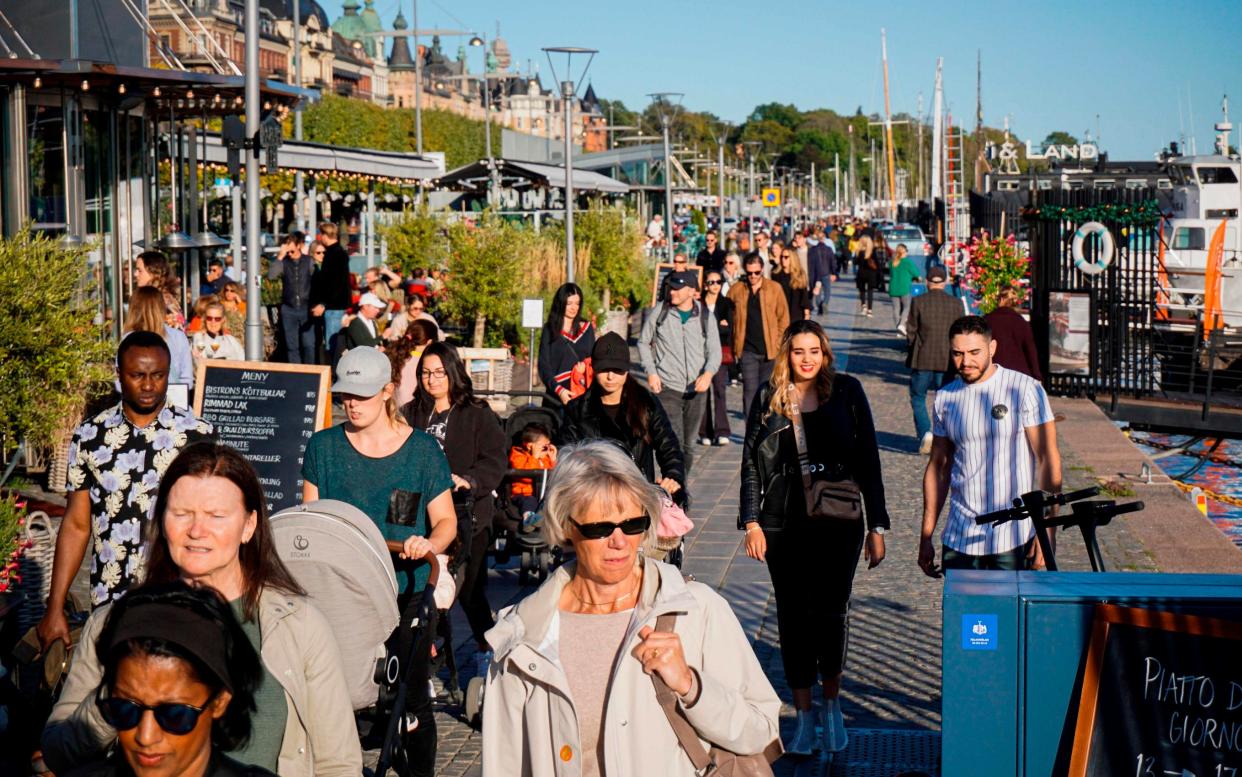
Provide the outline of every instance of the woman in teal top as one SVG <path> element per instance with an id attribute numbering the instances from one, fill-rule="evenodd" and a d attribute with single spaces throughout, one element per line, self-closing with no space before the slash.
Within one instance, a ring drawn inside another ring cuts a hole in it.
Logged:
<path id="1" fill-rule="evenodd" d="M 891 263 L 888 291 L 891 299 L 895 327 L 903 336 L 907 333 L 905 327 L 910 305 L 912 293 L 912 283 L 919 279 L 919 270 L 913 261 L 907 257 L 908 250 L 905 245 L 898 245 Z"/>
<path id="2" fill-rule="evenodd" d="M 411 428 L 400 415 L 394 397 L 395 388 L 389 358 L 372 346 L 353 347 L 339 362 L 333 392 L 341 396 L 347 417 L 346 423 L 315 433 L 307 444 L 302 467 L 304 503 L 322 498 L 344 501 L 358 507 L 378 525 L 386 538 L 404 541 L 401 559 L 420 559 L 429 551 L 443 555 L 456 538 L 457 520 L 451 494 L 453 483 L 447 459 L 437 442 L 425 432 Z M 417 629 L 409 628 L 431 571 L 425 563 L 409 569 L 399 563 L 398 576 L 402 591 L 398 601 L 402 613 L 398 633 L 397 656 L 413 656 L 406 701 L 407 713 L 418 720 L 412 730 L 402 727 L 403 747 L 409 762 L 409 775 L 432 777 L 437 749 L 436 728 L 428 687 L 431 640 L 436 630 L 435 616 Z"/>

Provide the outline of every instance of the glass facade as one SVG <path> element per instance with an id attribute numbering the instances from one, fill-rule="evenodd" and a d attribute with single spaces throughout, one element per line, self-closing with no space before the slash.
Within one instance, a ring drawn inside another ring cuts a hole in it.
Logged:
<path id="1" fill-rule="evenodd" d="M 36 230 L 63 231 L 68 228 L 68 200 L 66 182 L 65 133 L 64 109 L 61 105 L 41 101 L 28 103 L 26 110 L 26 134 L 28 158 L 29 217 Z"/>

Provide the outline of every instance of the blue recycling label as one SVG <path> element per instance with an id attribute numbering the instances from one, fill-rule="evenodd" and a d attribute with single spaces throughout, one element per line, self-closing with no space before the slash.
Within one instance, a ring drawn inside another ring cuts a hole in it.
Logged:
<path id="1" fill-rule="evenodd" d="M 994 614 L 963 614 L 962 619 L 962 650 L 998 650 L 998 616 Z"/>

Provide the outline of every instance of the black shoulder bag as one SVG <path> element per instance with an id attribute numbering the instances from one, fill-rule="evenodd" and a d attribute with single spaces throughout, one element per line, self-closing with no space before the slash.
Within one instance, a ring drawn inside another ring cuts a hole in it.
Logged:
<path id="1" fill-rule="evenodd" d="M 846 521 L 856 521 L 863 519 L 862 497 L 859 487 L 853 479 L 847 476 L 838 480 L 813 480 L 808 454 L 805 430 L 794 386 L 790 383 L 791 412 L 798 459 L 803 482 L 807 516 L 812 519 L 828 519 Z"/>

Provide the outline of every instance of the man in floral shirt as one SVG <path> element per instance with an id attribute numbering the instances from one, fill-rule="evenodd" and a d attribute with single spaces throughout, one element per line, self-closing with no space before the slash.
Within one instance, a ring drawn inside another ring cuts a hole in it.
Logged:
<path id="1" fill-rule="evenodd" d="M 58 538 L 47 613 L 39 626 L 39 637 L 45 647 L 58 638 L 68 640 L 68 627 L 62 611 L 70 584 L 80 567 L 89 542 L 93 541 L 93 554 L 90 568 L 91 604 L 95 608 L 118 597 L 141 578 L 144 557 L 143 536 L 162 474 L 184 446 L 213 436 L 212 425 L 191 413 L 165 403 L 169 371 L 169 349 L 161 336 L 148 332 L 134 332 L 125 337 L 118 349 L 117 364 L 122 401 L 85 422 L 74 432 L 69 458 L 67 511 Z"/>

